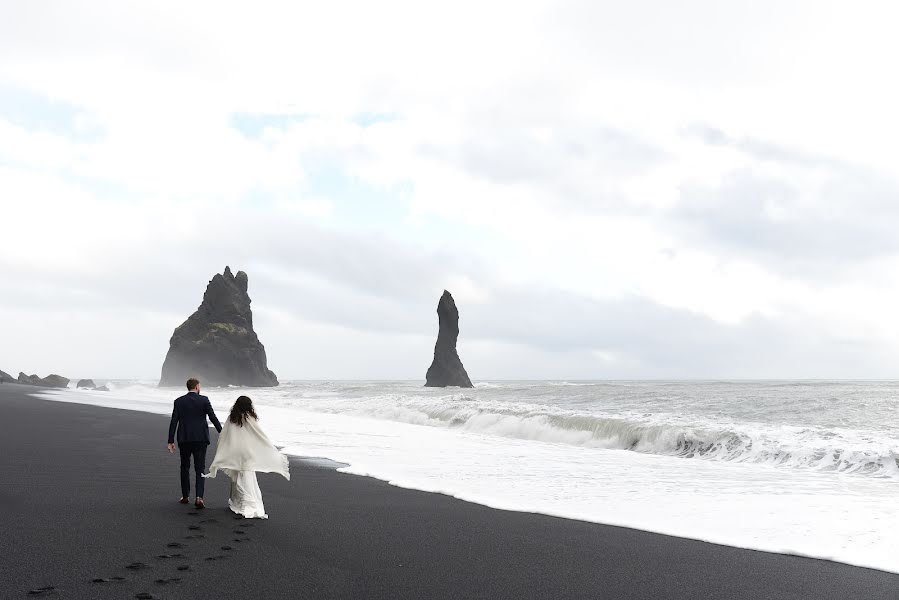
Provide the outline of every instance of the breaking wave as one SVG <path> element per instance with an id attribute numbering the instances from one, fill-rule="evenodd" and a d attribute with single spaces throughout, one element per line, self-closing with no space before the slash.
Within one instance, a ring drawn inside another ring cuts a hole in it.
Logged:
<path id="1" fill-rule="evenodd" d="M 614 449 L 684 458 L 759 464 L 893 478 L 899 481 L 899 468 L 891 440 L 873 438 L 850 430 L 840 431 L 814 427 L 799 427 L 758 423 L 736 423 L 726 426 L 705 422 L 658 422 L 665 417 L 655 417 L 655 422 L 632 415 L 626 417 L 556 411 L 547 406 L 522 404 L 486 407 L 476 400 L 465 395 L 438 397 L 380 397 L 354 400 L 350 403 L 329 403 L 315 406 L 313 410 L 437 427 L 517 439 L 578 446 L 588 448 Z"/>

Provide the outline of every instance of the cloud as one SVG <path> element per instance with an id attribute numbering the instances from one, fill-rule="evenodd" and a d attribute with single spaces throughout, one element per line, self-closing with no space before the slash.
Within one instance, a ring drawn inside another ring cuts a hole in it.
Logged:
<path id="1" fill-rule="evenodd" d="M 684 182 L 678 203 L 670 210 L 675 219 L 688 224 L 690 233 L 745 256 L 753 256 L 776 270 L 785 270 L 794 275 L 803 272 L 826 276 L 835 269 L 849 268 L 861 261 L 897 253 L 899 246 L 892 232 L 899 221 L 899 206 L 893 200 L 899 196 L 899 183 L 873 170 L 827 156 L 799 151 L 762 140 L 733 138 L 719 130 L 704 126 L 691 128 L 691 133 L 709 145 L 736 150 L 758 162 L 726 172 L 715 184 Z"/>
<path id="2" fill-rule="evenodd" d="M 523 2 L 514 8 L 465 1 L 444 12 L 416 2 L 339 3 L 305 6 L 261 1 L 249 12 L 214 3 L 155 3 L 151 8 L 104 2 L 8 4 L 0 12 L 0 136 L 0 214 L 6 227 L 0 240 L 0 319 L 20 345 L 0 350 L 0 362 L 35 371 L 67 366 L 90 375 L 154 374 L 172 329 L 196 307 L 205 281 L 226 264 L 248 271 L 260 333 L 281 376 L 418 376 L 434 341 L 434 303 L 444 287 L 453 290 L 463 311 L 464 361 L 485 377 L 677 376 L 888 375 L 899 327 L 893 308 L 899 297 L 896 184 L 889 170 L 899 88 L 882 78 L 896 49 L 886 17 L 873 24 L 851 8 L 790 1 L 774 10 L 753 2 L 726 7 L 699 0 L 671 8 L 655 2 Z"/>

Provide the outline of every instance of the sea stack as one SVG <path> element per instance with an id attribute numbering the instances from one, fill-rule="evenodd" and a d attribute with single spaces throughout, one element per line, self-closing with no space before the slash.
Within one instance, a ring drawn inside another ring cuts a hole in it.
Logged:
<path id="1" fill-rule="evenodd" d="M 160 386 L 182 386 L 189 377 L 197 377 L 205 386 L 220 386 L 269 387 L 279 385 L 274 373 L 268 369 L 265 350 L 253 328 L 247 274 L 241 270 L 234 276 L 227 265 L 223 274 L 216 274 L 208 284 L 202 302 L 196 311 L 174 331 L 162 369 Z"/>
<path id="2" fill-rule="evenodd" d="M 450 293 L 445 289 L 437 305 L 437 311 L 439 319 L 439 329 L 434 354 L 433 362 L 427 372 L 425 387 L 441 387 L 454 386 L 470 388 L 474 387 L 458 355 L 456 347 L 459 331 L 459 314 L 454 301 Z"/>

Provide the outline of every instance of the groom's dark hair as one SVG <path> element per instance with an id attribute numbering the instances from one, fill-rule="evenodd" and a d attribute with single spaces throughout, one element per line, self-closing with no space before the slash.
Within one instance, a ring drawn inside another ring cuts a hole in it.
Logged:
<path id="1" fill-rule="evenodd" d="M 187 380 L 186 385 L 188 391 L 190 391 L 197 387 L 200 383 L 198 379 L 194 378 L 191 378 Z"/>

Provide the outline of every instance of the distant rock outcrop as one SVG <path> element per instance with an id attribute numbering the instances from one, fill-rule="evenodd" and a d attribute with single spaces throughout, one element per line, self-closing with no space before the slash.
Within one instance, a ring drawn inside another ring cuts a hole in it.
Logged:
<path id="1" fill-rule="evenodd" d="M 40 384 L 49 387 L 53 387 L 64 388 L 68 387 L 70 380 L 57 374 L 52 374 L 42 379 Z"/>
<path id="2" fill-rule="evenodd" d="M 221 386 L 230 385 L 256 387 L 278 386 L 278 381 L 274 373 L 268 369 L 265 350 L 253 328 L 247 275 L 242 270 L 233 276 L 230 268 L 226 266 L 224 273 L 215 275 L 209 283 L 200 306 L 187 320 L 174 331 L 162 369 L 160 386 L 183 386 L 188 378 L 195 377 L 208 386 Z"/>
<path id="3" fill-rule="evenodd" d="M 101 386 L 97 386 L 92 379 L 81 379 L 76 383 L 76 388 L 97 391 L 109 391 L 109 388 L 105 385 Z"/>
<path id="4" fill-rule="evenodd" d="M 17 379 L 17 383 L 28 385 L 40 385 L 40 378 L 35 374 L 28 376 L 24 372 L 20 372 Z"/>
<path id="5" fill-rule="evenodd" d="M 12 376 L 5 372 L 1 371 L 0 372 L 0 383 L 5 383 L 16 382 L 16 380 Z"/>
<path id="6" fill-rule="evenodd" d="M 30 375 L 20 372 L 17 379 L 18 383 L 27 385 L 31 385 L 47 387 L 66 388 L 71 380 L 55 374 L 51 374 L 44 378 L 42 378 L 35 374 Z"/>
<path id="7" fill-rule="evenodd" d="M 444 290 L 437 307 L 437 311 L 439 319 L 439 330 L 435 348 L 433 361 L 427 372 L 425 386 L 432 387 L 439 387 L 456 386 L 469 388 L 473 386 L 456 350 L 456 346 L 459 333 L 459 315 L 454 301 L 450 293 Z"/>

